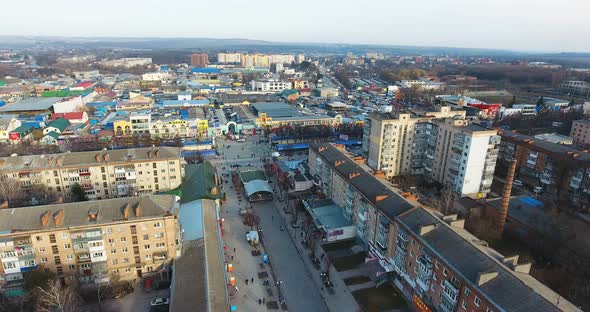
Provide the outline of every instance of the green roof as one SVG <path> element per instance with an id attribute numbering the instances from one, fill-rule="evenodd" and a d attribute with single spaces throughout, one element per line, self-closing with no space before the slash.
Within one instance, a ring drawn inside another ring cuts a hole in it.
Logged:
<path id="1" fill-rule="evenodd" d="M 50 91 L 46 91 L 42 93 L 42 97 L 62 97 L 77 96 L 79 95 L 91 93 L 91 90 L 85 89 L 87 90 L 68 90 Z"/>
<path id="2" fill-rule="evenodd" d="M 32 131 L 33 127 L 28 125 L 22 125 L 10 132 L 16 132 L 20 134 L 22 138 L 22 136 L 26 135 Z"/>
<path id="3" fill-rule="evenodd" d="M 205 162 L 197 164 L 187 164 L 185 167 L 185 179 L 181 187 L 181 203 L 186 203 L 200 199 L 218 199 L 222 197 L 221 193 L 215 183 L 215 168 L 208 162 Z M 217 191 L 217 194 L 210 194 L 215 187 Z"/>
<path id="4" fill-rule="evenodd" d="M 60 132 L 63 132 L 70 124 L 70 123 L 67 119 L 61 118 L 59 118 L 49 123 L 48 122 L 47 127 L 53 127 L 57 128 Z"/>
<path id="5" fill-rule="evenodd" d="M 46 136 L 50 136 L 57 140 L 59 137 L 59 133 L 58 133 L 54 131 L 50 131 L 50 132 L 46 134 Z"/>
<path id="6" fill-rule="evenodd" d="M 6 84 L 5 82 L 1 81 L 0 82 L 0 87 L 7 85 Z"/>
<path id="7" fill-rule="evenodd" d="M 240 176 L 243 183 L 246 183 L 255 180 L 266 180 L 266 176 L 265 176 L 264 172 L 263 172 L 259 170 L 247 170 L 240 172 Z"/>

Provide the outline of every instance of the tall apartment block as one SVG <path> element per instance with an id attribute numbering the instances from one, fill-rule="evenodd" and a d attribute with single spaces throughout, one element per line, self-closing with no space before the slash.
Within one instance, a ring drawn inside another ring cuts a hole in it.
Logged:
<path id="1" fill-rule="evenodd" d="M 465 118 L 465 112 L 452 110 L 449 106 L 439 106 L 436 111 L 411 113 L 382 114 L 370 115 L 368 124 L 364 130 L 363 147 L 368 157 L 368 165 L 375 170 L 379 170 L 389 178 L 401 175 L 423 175 L 448 186 L 459 193 L 474 197 L 484 197 L 490 189 L 497 156 L 497 145 L 501 142 L 496 130 L 491 130 L 468 122 Z"/>
<path id="2" fill-rule="evenodd" d="M 6 209 L 0 210 L 0 231 L 1 291 L 15 296 L 23 293 L 23 274 L 41 267 L 53 271 L 62 282 L 69 285 L 90 285 L 108 281 L 115 276 L 123 282 L 139 278 L 146 272 L 155 272 L 167 265 L 177 254 L 179 236 L 177 217 L 174 213 L 179 208 L 174 195 L 150 195 L 139 197 L 111 199 L 96 201 Z"/>
<path id="3" fill-rule="evenodd" d="M 196 67 L 206 67 L 209 63 L 208 54 L 204 53 L 196 53 L 191 55 L 191 66 Z"/>
<path id="4" fill-rule="evenodd" d="M 582 311 L 528 274 L 531 267 L 530 263 L 519 263 L 518 256 L 505 257 L 463 229 L 464 220 L 459 220 L 456 215 L 445 216 L 423 207 L 405 194 L 396 189 L 385 179 L 370 173 L 362 158 L 354 157 L 341 146 L 325 143 L 310 147 L 308 164 L 311 172 L 318 181 L 323 193 L 342 209 L 342 215 L 355 226 L 357 238 L 366 248 L 371 258 L 377 260 L 385 274 L 379 276 L 392 279 L 394 284 L 408 297 L 419 311 L 467 311 L 488 312 L 511 311 Z"/>
<path id="5" fill-rule="evenodd" d="M 48 191 L 67 198 L 71 195 L 70 190 L 72 185 L 76 183 L 81 185 L 90 199 L 100 199 L 147 194 L 174 189 L 180 185 L 184 174 L 184 161 L 180 153 L 180 148 L 172 147 L 143 148 L 81 152 L 44 155 L 16 156 L 0 158 L 0 174 L 16 180 L 25 188 L 35 185 L 43 185 L 47 187 Z"/>

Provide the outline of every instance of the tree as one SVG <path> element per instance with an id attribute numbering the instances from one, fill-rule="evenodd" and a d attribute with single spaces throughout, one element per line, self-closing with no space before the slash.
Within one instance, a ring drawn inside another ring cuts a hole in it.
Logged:
<path id="1" fill-rule="evenodd" d="M 63 286 L 58 280 L 52 280 L 44 287 L 37 287 L 36 289 L 39 295 L 37 302 L 37 311 L 44 312 L 73 312 L 78 311 L 79 305 L 81 304 L 81 300 L 77 293 L 70 287 Z"/>
<path id="2" fill-rule="evenodd" d="M 48 285 L 52 281 L 56 278 L 56 274 L 47 269 L 41 267 L 36 270 L 30 271 L 24 273 L 24 288 L 27 292 L 32 291 L 38 288 L 42 288 Z"/>
<path id="3" fill-rule="evenodd" d="M 20 183 L 16 179 L 10 178 L 0 173 L 0 198 L 2 201 L 7 200 L 9 201 L 16 198 L 20 194 L 22 190 Z"/>
<path id="4" fill-rule="evenodd" d="M 77 202 L 84 201 L 88 201 L 88 198 L 84 190 L 80 184 L 79 183 L 75 183 L 71 188 L 72 198 L 73 201 Z"/>
<path id="5" fill-rule="evenodd" d="M 252 229 L 255 227 L 258 227 L 260 220 L 259 216 L 258 216 L 253 212 L 249 212 L 244 215 L 244 224 L 248 226 Z"/>
<path id="6" fill-rule="evenodd" d="M 455 201 L 458 197 L 456 192 L 447 187 L 445 187 L 440 193 L 438 197 L 435 201 L 437 207 L 442 214 L 445 215 L 452 213 L 453 209 L 453 205 Z"/>

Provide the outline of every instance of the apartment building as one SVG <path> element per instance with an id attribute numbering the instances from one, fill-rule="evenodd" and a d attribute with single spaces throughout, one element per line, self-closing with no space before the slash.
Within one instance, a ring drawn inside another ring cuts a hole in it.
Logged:
<path id="1" fill-rule="evenodd" d="M 100 199 L 147 194 L 174 189 L 180 185 L 184 174 L 184 161 L 180 154 L 180 148 L 172 147 L 158 147 L 154 148 L 143 148 L 81 152 L 44 155 L 17 156 L 0 158 L 0 174 L 16 180 L 25 188 L 35 185 L 45 185 L 49 191 L 65 198 L 69 198 L 71 186 L 77 183 L 81 185 L 90 199 Z"/>
<path id="2" fill-rule="evenodd" d="M 479 311 L 484 312 L 515 311 L 582 311 L 529 275 L 530 263 L 518 263 L 518 256 L 504 257 L 463 229 L 464 220 L 458 220 L 456 216 L 444 216 L 424 208 L 409 196 L 392 187 L 390 183 L 377 175 L 370 173 L 362 158 L 354 157 L 336 144 L 325 143 L 311 146 L 308 163 L 312 174 L 316 177 L 324 194 L 342 209 L 343 216 L 355 226 L 358 239 L 363 242 L 371 257 L 377 260 L 384 271 L 389 273 L 380 276 L 390 276 L 395 284 L 412 302 L 418 311 Z"/>
<path id="3" fill-rule="evenodd" d="M 204 53 L 196 53 L 191 55 L 191 66 L 196 67 L 206 67 L 209 63 L 208 54 Z"/>
<path id="4" fill-rule="evenodd" d="M 496 130 L 489 130 L 474 124 L 469 124 L 465 117 L 465 110 L 453 110 L 448 106 L 439 106 L 433 111 L 425 111 L 413 113 L 377 114 L 370 116 L 364 130 L 363 143 L 363 148 L 368 157 L 368 165 L 375 170 L 379 170 L 389 178 L 406 174 L 426 176 L 449 186 L 454 190 L 465 195 L 480 197 L 485 196 L 490 187 L 497 154 L 497 145 L 501 142 Z"/>
<path id="5" fill-rule="evenodd" d="M 150 195 L 139 197 L 112 199 L 108 200 L 6 209 L 0 210 L 0 259 L 2 266 L 0 285 L 2 292 L 14 295 L 23 294 L 23 274 L 41 267 L 53 271 L 63 283 L 71 285 L 91 285 L 108 281 L 116 275 L 120 281 L 133 280 L 148 272 L 155 272 L 167 265 L 177 254 L 179 236 L 177 216 L 172 213 L 178 209 L 174 195 Z"/>
<path id="6" fill-rule="evenodd" d="M 586 146 L 590 145 L 590 120 L 576 120 L 572 122 L 570 135 L 573 139 L 573 144 L 579 146 Z"/>
<path id="7" fill-rule="evenodd" d="M 220 63 L 240 63 L 241 59 L 241 53 L 218 53 L 217 56 L 217 62 Z"/>
<path id="8" fill-rule="evenodd" d="M 509 160 L 517 159 L 516 178 L 524 183 L 525 187 L 531 189 L 538 186 L 542 187 L 545 193 L 559 194 L 567 191 L 571 200 L 582 207 L 590 207 L 590 153 L 567 145 L 553 143 L 536 138 L 508 131 L 500 131 L 501 141 L 499 152 L 499 165 L 507 167 Z"/>
<path id="9" fill-rule="evenodd" d="M 291 89 L 292 87 L 292 83 L 287 81 L 269 80 L 266 80 L 262 81 L 251 81 L 251 87 L 253 91 L 270 92 L 280 92 L 286 89 Z"/>
<path id="10" fill-rule="evenodd" d="M 179 118 L 160 116 L 154 116 L 158 118 L 152 118 L 152 113 L 146 113 L 132 112 L 129 116 L 117 117 L 117 119 L 113 121 L 113 126 L 116 136 L 127 136 L 148 134 L 154 137 L 168 138 L 183 137 L 189 137 L 190 127 L 188 122 Z M 199 133 L 203 133 L 203 124 L 208 121 L 205 118 L 200 120 L 196 120 L 196 124 L 199 125 Z"/>

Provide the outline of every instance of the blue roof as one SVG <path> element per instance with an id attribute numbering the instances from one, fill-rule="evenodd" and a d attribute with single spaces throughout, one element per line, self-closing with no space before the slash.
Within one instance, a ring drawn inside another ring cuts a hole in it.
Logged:
<path id="1" fill-rule="evenodd" d="M 305 149 L 309 148 L 309 143 L 299 143 L 297 144 L 278 144 L 277 146 L 277 150 L 280 151 L 288 150 Z"/>
<path id="2" fill-rule="evenodd" d="M 190 70 L 194 73 L 221 73 L 221 70 L 217 68 L 203 67 L 205 68 L 195 68 L 197 67 L 193 68 Z"/>
<path id="3" fill-rule="evenodd" d="M 199 239 L 204 237 L 203 230 L 203 204 L 202 200 L 196 200 L 183 204 L 181 204 L 179 214 L 179 221 L 182 227 L 183 233 L 183 240 L 187 241 Z"/>

